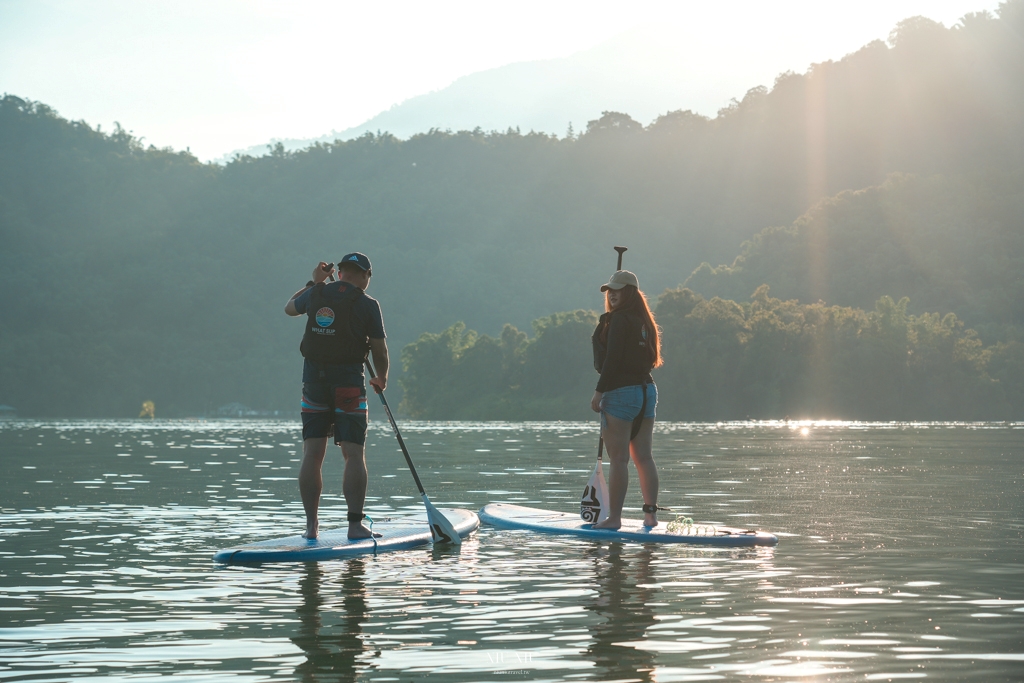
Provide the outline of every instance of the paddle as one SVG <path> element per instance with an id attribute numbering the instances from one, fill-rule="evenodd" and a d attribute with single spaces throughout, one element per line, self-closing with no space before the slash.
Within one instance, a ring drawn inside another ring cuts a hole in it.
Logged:
<path id="1" fill-rule="evenodd" d="M 609 495 L 607 483 L 603 474 L 602 460 L 603 450 L 603 432 L 599 437 L 599 444 L 597 460 L 595 467 L 585 487 L 581 500 L 580 518 L 592 524 L 598 524 L 608 517 L 608 503 Z M 614 250 L 618 253 L 617 264 L 617 270 L 621 270 L 623 252 L 627 251 L 627 247 L 615 246 Z"/>
<path id="2" fill-rule="evenodd" d="M 416 471 L 407 448 L 383 392 L 375 389 L 383 405 L 406 461 L 421 495 L 427 514 L 428 522 L 434 543 L 444 543 L 461 544 L 461 538 L 447 518 L 431 504 Z M 371 378 L 375 378 L 375 374 L 370 362 L 366 359 L 365 364 Z"/>
<path id="3" fill-rule="evenodd" d="M 585 522 L 597 524 L 608 518 L 609 508 L 608 504 L 609 494 L 607 483 L 603 473 L 602 461 L 603 445 L 603 438 L 599 438 L 598 457 L 593 471 L 586 485 L 580 501 L 580 518 Z"/>

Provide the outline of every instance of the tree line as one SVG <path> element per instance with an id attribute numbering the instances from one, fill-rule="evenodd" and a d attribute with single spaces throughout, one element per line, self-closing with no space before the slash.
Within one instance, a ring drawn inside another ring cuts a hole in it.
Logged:
<path id="1" fill-rule="evenodd" d="M 880 297 L 873 310 L 776 299 L 763 284 L 744 302 L 702 296 L 685 287 L 667 290 L 659 297 L 655 312 L 661 330 L 664 365 L 653 373 L 659 388 L 658 413 L 661 419 L 691 421 L 758 419 L 966 420 L 1024 420 L 1024 343 L 1013 341 L 987 345 L 953 313 L 908 314 L 908 298 Z M 402 351 L 405 412 L 425 419 L 508 420 L 594 419 L 588 405 L 597 379 L 590 357 L 590 336 L 597 322 L 597 312 L 579 310 L 551 315 L 534 321 L 533 338 L 507 324 L 499 337 L 478 334 L 459 322 L 439 333 L 426 333 Z"/>

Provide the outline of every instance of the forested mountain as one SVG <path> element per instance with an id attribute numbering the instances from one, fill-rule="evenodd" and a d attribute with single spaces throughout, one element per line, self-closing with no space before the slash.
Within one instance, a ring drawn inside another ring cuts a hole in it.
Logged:
<path id="1" fill-rule="evenodd" d="M 982 185 L 960 178 L 894 175 L 881 185 L 857 191 L 848 191 L 823 201 L 789 227 L 765 229 L 748 242 L 731 266 L 712 268 L 705 263 L 688 278 L 685 285 L 708 296 L 744 300 L 761 284 L 769 284 L 775 296 L 811 303 L 818 301 L 870 309 L 881 296 L 909 297 L 913 312 L 954 311 L 991 341 L 1024 336 L 1024 182 Z"/>
<path id="2" fill-rule="evenodd" d="M 308 279 L 312 264 L 358 249 L 371 256 L 375 276 L 369 292 L 381 301 L 394 354 L 425 331 L 438 332 L 461 320 L 474 329 L 497 335 L 505 322 L 521 327 L 554 311 L 599 307 L 597 287 L 613 268 L 611 244 L 628 244 L 627 263 L 651 295 L 681 284 L 700 263 L 731 263 L 742 243 L 768 226 L 788 226 L 823 197 L 884 184 L 891 173 L 917 174 L 922 184 L 949 182 L 998 199 L 1019 193 L 1024 144 L 1024 1 L 1003 3 L 999 17 L 972 14 L 950 30 L 921 18 L 899 24 L 888 45 L 875 42 L 839 61 L 815 65 L 807 74 L 783 74 L 770 91 L 756 88 L 712 120 L 686 112 L 670 112 L 644 128 L 625 114 L 609 112 L 573 139 L 538 135 L 433 132 L 403 141 L 386 134 L 255 159 L 243 156 L 225 167 L 202 164 L 187 154 L 144 147 L 121 129 L 108 134 L 11 95 L 0 101 L 0 276 L 6 295 L 0 305 L 0 401 L 30 415 L 132 415 L 149 398 L 163 416 L 204 413 L 233 400 L 261 409 L 293 410 L 298 394 L 300 324 L 282 313 L 285 300 Z M 999 243 L 1009 261 L 956 261 L 972 291 L 946 308 L 972 324 L 1021 324 L 1018 308 L 986 304 L 993 289 L 975 275 L 1019 263 L 1019 239 Z M 948 228 L 957 232 L 992 214 L 981 201 L 978 210 Z M 996 213 L 1014 207 L 1011 199 L 999 199 Z M 875 259 L 871 249 L 850 258 Z"/>

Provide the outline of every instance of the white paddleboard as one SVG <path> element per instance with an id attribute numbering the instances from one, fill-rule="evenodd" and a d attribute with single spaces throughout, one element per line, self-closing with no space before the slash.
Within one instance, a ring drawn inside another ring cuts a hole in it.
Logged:
<path id="1" fill-rule="evenodd" d="M 431 534 L 425 511 L 421 514 L 395 519 L 379 519 L 374 522 L 372 530 L 382 535 L 375 542 L 370 539 L 351 540 L 347 538 L 347 529 L 325 531 L 315 540 L 306 539 L 299 535 L 261 541 L 218 551 L 213 558 L 218 563 L 302 562 L 338 559 L 357 555 L 370 554 L 407 549 L 431 543 Z M 480 525 L 479 517 L 473 512 L 463 509 L 437 508 L 451 523 L 461 538 L 465 538 Z"/>
<path id="2" fill-rule="evenodd" d="M 775 546 L 779 539 L 774 535 L 763 531 L 697 524 L 682 528 L 674 533 L 668 531 L 666 520 L 653 529 L 643 526 L 642 520 L 624 520 L 619 530 L 593 529 L 592 524 L 582 521 L 579 514 L 553 511 L 501 503 L 494 503 L 484 506 L 479 512 L 480 521 L 502 529 L 520 529 L 544 533 L 570 535 L 597 540 L 648 543 L 682 543 L 726 547 Z"/>

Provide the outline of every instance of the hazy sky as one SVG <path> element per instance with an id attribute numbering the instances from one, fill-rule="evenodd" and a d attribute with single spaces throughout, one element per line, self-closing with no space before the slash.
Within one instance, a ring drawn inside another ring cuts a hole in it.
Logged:
<path id="1" fill-rule="evenodd" d="M 460 76 L 514 62 L 565 57 L 631 30 L 655 26 L 661 35 L 674 36 L 680 50 L 710 43 L 736 59 L 716 59 L 702 66 L 732 81 L 771 85 L 772 76 L 785 70 L 804 71 L 810 62 L 841 57 L 873 39 L 884 39 L 898 20 L 920 14 L 952 26 L 966 12 L 996 9 L 999 0 L 719 0 L 660 2 L 645 0 L 618 1 L 418 2 L 272 2 L 247 0 L 0 0 L 0 91 L 52 105 L 61 115 L 110 128 L 115 120 L 153 145 L 189 149 L 203 160 L 274 138 L 313 137 L 354 126 L 407 98 L 444 87 Z"/>

